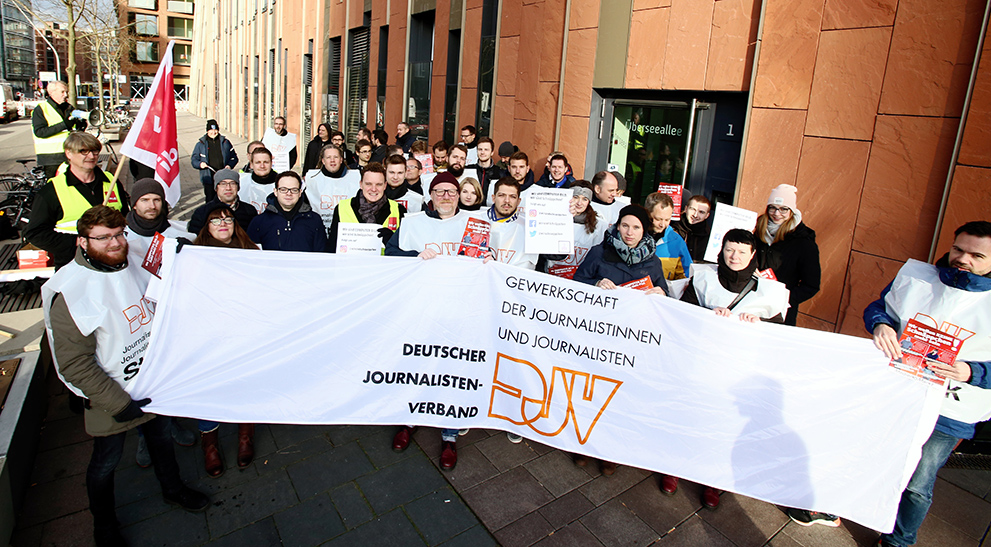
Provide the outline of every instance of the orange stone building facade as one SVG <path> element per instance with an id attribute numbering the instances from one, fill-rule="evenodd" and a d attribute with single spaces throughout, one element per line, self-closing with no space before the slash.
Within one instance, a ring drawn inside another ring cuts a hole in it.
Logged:
<path id="1" fill-rule="evenodd" d="M 471 124 L 498 143 L 509 140 L 528 153 L 538 175 L 550 151 L 565 152 L 579 178 L 611 166 L 625 172 L 635 198 L 663 183 L 682 184 L 715 200 L 760 212 L 772 187 L 784 183 L 796 185 L 804 222 L 816 231 L 823 274 L 821 292 L 801 307 L 799 326 L 865 336 L 861 314 L 908 257 L 927 261 L 946 252 L 956 227 L 969 220 L 991 220 L 991 48 L 986 36 L 988 2 L 980 0 L 499 0 L 224 0 L 196 7 L 190 91 L 190 112 L 218 119 L 225 132 L 258 139 L 274 116 L 285 114 L 303 149 L 320 122 L 329 122 L 352 138 L 359 125 L 382 126 L 393 136 L 398 122 L 409 120 L 419 139 L 453 141 L 461 126 Z"/>

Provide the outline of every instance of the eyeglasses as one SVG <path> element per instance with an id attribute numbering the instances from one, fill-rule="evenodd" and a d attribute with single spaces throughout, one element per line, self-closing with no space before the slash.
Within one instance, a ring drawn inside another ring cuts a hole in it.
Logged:
<path id="1" fill-rule="evenodd" d="M 790 208 L 786 207 L 778 207 L 771 205 L 767 206 L 767 211 L 769 214 L 778 213 L 785 215 L 791 212 Z"/>
<path id="2" fill-rule="evenodd" d="M 439 196 L 455 196 L 458 194 L 458 190 L 451 190 L 447 189 L 445 190 L 435 189 L 430 192 L 432 192 Z"/>
<path id="3" fill-rule="evenodd" d="M 296 195 L 300 193 L 300 188 L 293 188 L 281 187 L 276 189 L 277 192 L 284 195 Z"/>
<path id="4" fill-rule="evenodd" d="M 216 218 L 210 219 L 210 224 L 214 226 L 219 226 L 222 224 L 229 225 L 233 224 L 235 219 L 231 217 L 223 217 L 221 218 Z"/>
<path id="5" fill-rule="evenodd" d="M 238 182 L 232 181 L 224 181 L 217 184 L 218 187 L 234 187 L 238 185 Z"/>
<path id="6" fill-rule="evenodd" d="M 92 237 L 88 236 L 82 236 L 87 239 L 101 243 L 105 243 L 113 239 L 126 240 L 128 234 L 126 230 L 122 230 L 116 234 Z"/>
<path id="7" fill-rule="evenodd" d="M 87 155 L 98 156 L 100 152 L 100 150 L 92 150 L 85 149 L 75 152 L 78 154 L 85 156 Z"/>

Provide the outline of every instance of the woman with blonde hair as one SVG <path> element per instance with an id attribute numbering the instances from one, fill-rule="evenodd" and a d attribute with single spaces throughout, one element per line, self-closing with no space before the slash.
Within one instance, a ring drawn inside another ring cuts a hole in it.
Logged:
<path id="1" fill-rule="evenodd" d="M 790 292 L 789 308 L 785 320 L 785 324 L 796 326 L 799 304 L 810 299 L 820 290 L 821 272 L 818 247 L 815 241 L 815 232 L 803 223 L 801 211 L 797 207 L 797 187 L 783 183 L 773 189 L 768 199 L 765 212 L 758 218 L 755 229 L 758 263 L 761 270 L 772 269 L 777 280 L 785 284 Z"/>
<path id="2" fill-rule="evenodd" d="M 468 177 L 461 182 L 459 192 L 460 200 L 459 209 L 467 211 L 478 211 L 484 202 L 484 195 L 480 184 L 476 178 Z"/>

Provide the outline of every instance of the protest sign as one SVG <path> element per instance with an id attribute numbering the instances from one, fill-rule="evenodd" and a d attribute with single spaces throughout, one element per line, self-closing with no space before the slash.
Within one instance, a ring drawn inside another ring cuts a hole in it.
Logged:
<path id="1" fill-rule="evenodd" d="M 337 253 L 354 255 L 359 254 L 370 254 L 381 255 L 384 250 L 384 246 L 377 232 L 384 227 L 378 224 L 360 223 L 348 223 L 340 222 L 338 226 Z"/>
<path id="2" fill-rule="evenodd" d="M 678 184 L 662 184 L 664 183 L 658 185 L 658 192 L 669 195 L 673 202 L 673 207 L 672 218 L 676 221 L 680 218 L 681 212 L 683 193 L 683 187 Z"/>
<path id="3" fill-rule="evenodd" d="M 291 150 L 296 147 L 296 135 L 288 132 L 284 135 L 278 135 L 273 128 L 267 128 L 263 136 L 262 141 L 264 145 L 272 154 L 272 170 L 279 173 L 291 169 L 289 155 Z"/>
<path id="4" fill-rule="evenodd" d="M 523 212 L 525 216 L 525 252 L 532 254 L 573 254 L 575 244 L 574 223 L 569 207 L 573 192 L 568 189 L 549 189 L 533 187 L 526 194 L 523 203 Z"/>
<path id="5" fill-rule="evenodd" d="M 730 230 L 736 228 L 753 231 L 758 217 L 758 213 L 723 203 L 718 203 L 715 209 L 709 238 L 704 255 L 704 261 L 717 263 L 718 254 L 721 250 L 723 236 Z"/>
<path id="6" fill-rule="evenodd" d="M 455 428 L 492 428 L 515 432 L 553 447 L 676 476 L 778 504 L 834 513 L 879 530 L 891 530 L 901 494 L 937 417 L 944 392 L 896 373 L 870 340 L 764 323 L 743 323 L 673 299 L 629 290 L 607 290 L 502 264 L 455 257 L 421 260 L 399 257 L 342 257 L 309 253 L 264 253 L 186 246 L 180 255 L 163 254 L 163 289 L 146 358 L 129 391 L 133 399 L 151 397 L 150 412 L 238 423 L 350 424 L 409 424 Z M 387 334 L 367 327 L 384 319 L 402 327 Z M 321 291 L 287 291 L 284 287 L 321 287 Z"/>

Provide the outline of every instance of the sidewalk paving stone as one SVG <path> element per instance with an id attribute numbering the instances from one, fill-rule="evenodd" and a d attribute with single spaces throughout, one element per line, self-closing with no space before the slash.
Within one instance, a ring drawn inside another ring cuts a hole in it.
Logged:
<path id="1" fill-rule="evenodd" d="M 353 529 L 364 523 L 369 521 L 375 517 L 374 513 L 355 483 L 350 482 L 331 490 L 330 495 L 332 500 L 347 529 Z"/>
<path id="2" fill-rule="evenodd" d="M 527 547 L 533 544 L 554 532 L 554 527 L 538 512 L 532 512 L 511 523 L 494 533 L 495 537 L 503 547 Z"/>
<path id="3" fill-rule="evenodd" d="M 446 486 L 446 481 L 435 470 L 428 460 L 424 457 L 418 455 L 403 460 L 357 479 L 357 484 L 372 508 L 378 515 L 420 498 Z"/>
<path id="4" fill-rule="evenodd" d="M 437 545 L 451 539 L 475 525 L 479 522 L 458 495 L 449 486 L 405 504 L 405 511 L 426 541 L 431 546 Z"/>
<path id="5" fill-rule="evenodd" d="M 283 545 L 290 547 L 306 547 L 320 544 L 333 538 L 347 531 L 328 494 L 324 493 L 300 503 L 274 515 L 275 523 L 280 533 Z"/>
<path id="6" fill-rule="evenodd" d="M 648 545 L 660 538 L 660 534 L 652 529 L 616 498 L 597 508 L 579 520 L 580 522 L 607 547 L 630 545 Z"/>
<path id="7" fill-rule="evenodd" d="M 286 469 L 301 498 L 305 499 L 324 491 L 346 483 L 375 469 L 357 443 L 353 442 L 348 444 L 289 465 Z"/>
<path id="8" fill-rule="evenodd" d="M 355 530 L 328 543 L 328 547 L 360 546 L 367 547 L 410 547 L 418 545 L 426 545 L 413 525 L 401 509 L 395 509 L 360 526 Z"/>
<path id="9" fill-rule="evenodd" d="M 268 474 L 255 480 L 225 491 L 211 498 L 211 504 L 207 509 L 206 513 L 212 537 L 220 537 L 269 516 L 274 512 L 290 506 L 298 502 L 298 497 L 287 474 L 283 472 Z"/>

